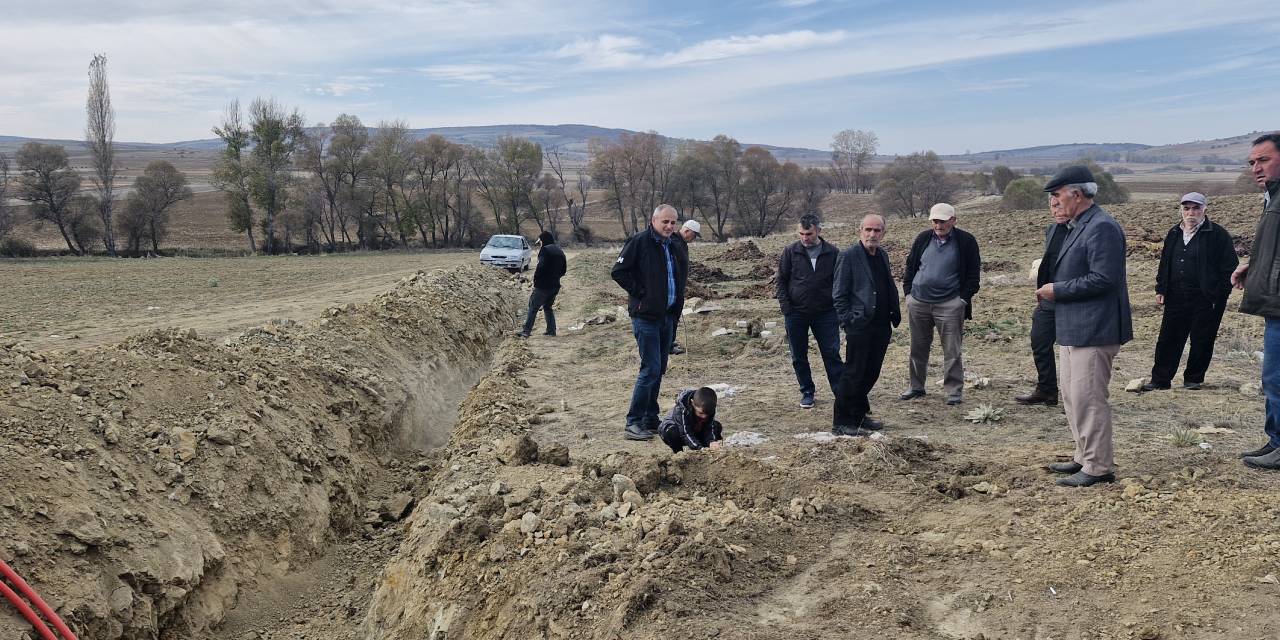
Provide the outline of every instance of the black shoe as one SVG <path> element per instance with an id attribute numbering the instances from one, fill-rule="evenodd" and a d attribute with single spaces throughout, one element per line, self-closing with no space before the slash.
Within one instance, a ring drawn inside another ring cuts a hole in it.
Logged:
<path id="1" fill-rule="evenodd" d="M 800 408 L 805 409 L 813 409 L 815 402 L 813 393 L 804 393 L 799 403 Z"/>
<path id="2" fill-rule="evenodd" d="M 869 417 L 864 417 L 859 426 L 863 429 L 871 431 L 878 431 L 883 429 L 884 425 L 882 422 Z"/>
<path id="3" fill-rule="evenodd" d="M 1035 405 L 1056 406 L 1058 403 L 1058 393 L 1044 393 L 1038 389 L 1029 394 L 1018 396 L 1014 398 L 1018 404 L 1027 405 Z"/>
<path id="4" fill-rule="evenodd" d="M 627 425 L 624 432 L 624 437 L 626 440 L 641 441 L 647 441 L 651 440 L 655 437 L 656 432 L 643 427 L 640 425 L 632 424 L 634 425 Z"/>
<path id="5" fill-rule="evenodd" d="M 1073 487 L 1087 487 L 1099 483 L 1107 483 L 1114 482 L 1115 478 L 1114 474 L 1110 473 L 1098 476 L 1091 475 L 1079 470 L 1078 472 L 1068 477 L 1057 480 L 1056 484 L 1060 486 Z"/>
<path id="6" fill-rule="evenodd" d="M 520 331 L 515 334 L 515 337 L 522 338 L 526 338 L 530 337 L 530 333 L 522 332 L 524 331 Z"/>
<path id="7" fill-rule="evenodd" d="M 1150 382 L 1142 385 L 1140 389 L 1141 392 L 1147 392 L 1157 390 L 1167 390 L 1171 388 L 1170 383 L 1160 383 Z"/>
<path id="8" fill-rule="evenodd" d="M 1182 386 L 1184 389 L 1191 390 L 1202 390 L 1202 383 L 1198 382 L 1184 382 Z"/>
<path id="9" fill-rule="evenodd" d="M 948 406 L 954 406 L 958 405 L 962 403 L 962 398 L 958 396 L 952 396 L 945 401 Z"/>
<path id="10" fill-rule="evenodd" d="M 870 436 L 872 432 L 856 426 L 848 425 L 837 425 L 832 427 L 832 434 L 839 436 L 865 437 Z"/>
<path id="11" fill-rule="evenodd" d="M 543 334 L 544 336 L 555 337 L 558 335 L 554 332 L 547 332 Z"/>
<path id="12" fill-rule="evenodd" d="M 909 389 L 899 396 L 899 400 L 906 401 L 925 396 L 926 394 L 925 390 L 915 389 Z"/>
<path id="13" fill-rule="evenodd" d="M 1277 449 L 1268 442 L 1258 449 L 1242 452 L 1237 456 L 1241 458 L 1252 457 L 1260 457 L 1271 453 Z"/>
<path id="14" fill-rule="evenodd" d="M 678 355 L 683 354 L 686 352 L 685 348 L 678 343 L 673 342 L 669 352 L 670 355 Z"/>
<path id="15" fill-rule="evenodd" d="M 1082 465 L 1073 461 L 1072 461 L 1047 464 L 1047 469 L 1056 473 L 1069 474 L 1074 474 L 1082 470 Z"/>

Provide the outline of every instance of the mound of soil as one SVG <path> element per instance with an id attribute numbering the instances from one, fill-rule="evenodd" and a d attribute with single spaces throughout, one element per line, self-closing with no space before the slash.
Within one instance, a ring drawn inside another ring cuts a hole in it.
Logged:
<path id="1" fill-rule="evenodd" d="M 737 261 L 756 261 L 766 257 L 764 253 L 758 248 L 754 241 L 747 240 L 742 242 L 736 243 L 722 253 L 719 257 L 720 260 Z"/>
<path id="2" fill-rule="evenodd" d="M 702 283 L 711 283 L 728 281 L 734 279 L 721 269 L 713 266 L 709 266 L 702 262 L 696 261 L 691 259 L 689 263 L 689 279 L 698 281 Z"/>
<path id="3" fill-rule="evenodd" d="M 221 620 L 248 580 L 284 573 L 291 564 L 320 552 L 334 538 L 348 532 L 372 531 L 402 516 L 408 507 L 375 481 L 398 454 L 445 442 L 457 401 L 487 366 L 496 337 L 509 327 L 523 296 L 508 277 L 492 269 L 476 267 L 412 276 L 369 303 L 332 308 L 316 322 L 264 325 L 224 344 L 212 344 L 189 330 L 153 331 L 111 346 L 64 353 L 31 351 L 11 340 L 0 342 L 0 423 L 6 436 L 0 444 L 0 551 L 85 639 L 196 637 Z M 28 627 L 7 609 L 0 616 L 0 637 L 19 637 Z"/>

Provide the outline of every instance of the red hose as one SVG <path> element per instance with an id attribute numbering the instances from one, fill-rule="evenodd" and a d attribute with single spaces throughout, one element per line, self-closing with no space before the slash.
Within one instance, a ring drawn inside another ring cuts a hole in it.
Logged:
<path id="1" fill-rule="evenodd" d="M 25 601 L 4 582 L 0 580 L 0 594 L 3 594 L 35 629 L 43 640 L 58 640 L 36 613 L 28 605 Z"/>
<path id="2" fill-rule="evenodd" d="M 77 640 L 76 636 L 53 610 L 4 560 L 0 559 L 0 575 L 11 582 L 26 599 L 31 602 L 62 636 L 66 640 Z M 57 640 L 55 637 L 50 640 Z"/>

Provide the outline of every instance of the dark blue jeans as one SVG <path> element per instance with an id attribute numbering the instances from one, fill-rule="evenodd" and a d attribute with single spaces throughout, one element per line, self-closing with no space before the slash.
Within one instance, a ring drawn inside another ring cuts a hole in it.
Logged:
<path id="1" fill-rule="evenodd" d="M 1262 366 L 1262 383 L 1266 399 L 1265 412 L 1265 431 L 1271 446 L 1280 448 L 1280 318 L 1266 317 L 1265 321 L 1264 342 L 1264 354 Z"/>
<path id="2" fill-rule="evenodd" d="M 674 314 L 667 314 L 662 320 L 632 318 L 633 334 L 636 340 L 640 358 L 640 368 L 633 390 L 631 402 L 626 418 L 626 425 L 640 425 L 656 429 L 659 422 L 659 407 L 658 402 L 662 378 L 666 370 L 674 329 Z"/>
<path id="3" fill-rule="evenodd" d="M 556 325 L 553 305 L 559 290 L 558 286 L 554 289 L 544 289 L 534 288 L 529 300 L 527 315 L 522 332 L 527 335 L 531 332 L 535 320 L 539 309 L 544 311 L 546 323 L 546 335 L 556 335 Z"/>
<path id="4" fill-rule="evenodd" d="M 800 314 L 789 314 L 784 317 L 784 322 L 787 333 L 793 368 L 802 394 L 814 394 L 815 387 L 808 358 L 809 346 L 809 333 L 812 332 L 822 358 L 827 380 L 834 395 L 843 367 L 840 352 L 840 337 L 839 321 L 835 311 L 831 310 L 825 313 L 812 317 Z"/>

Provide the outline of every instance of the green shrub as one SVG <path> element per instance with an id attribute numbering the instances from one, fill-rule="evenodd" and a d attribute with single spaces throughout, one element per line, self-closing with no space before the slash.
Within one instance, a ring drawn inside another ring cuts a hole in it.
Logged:
<path id="1" fill-rule="evenodd" d="M 36 254 L 36 248 L 32 243 L 26 240 L 11 237 L 9 238 L 0 239 L 0 256 L 17 258 L 20 257 L 34 257 Z"/>
<path id="2" fill-rule="evenodd" d="M 1047 196 L 1042 192 L 1043 184 L 1039 179 L 1032 177 L 1022 177 L 1011 181 L 1006 187 L 1001 203 L 1001 208 L 1005 210 L 1026 210 L 1047 208 L 1048 204 Z"/>

